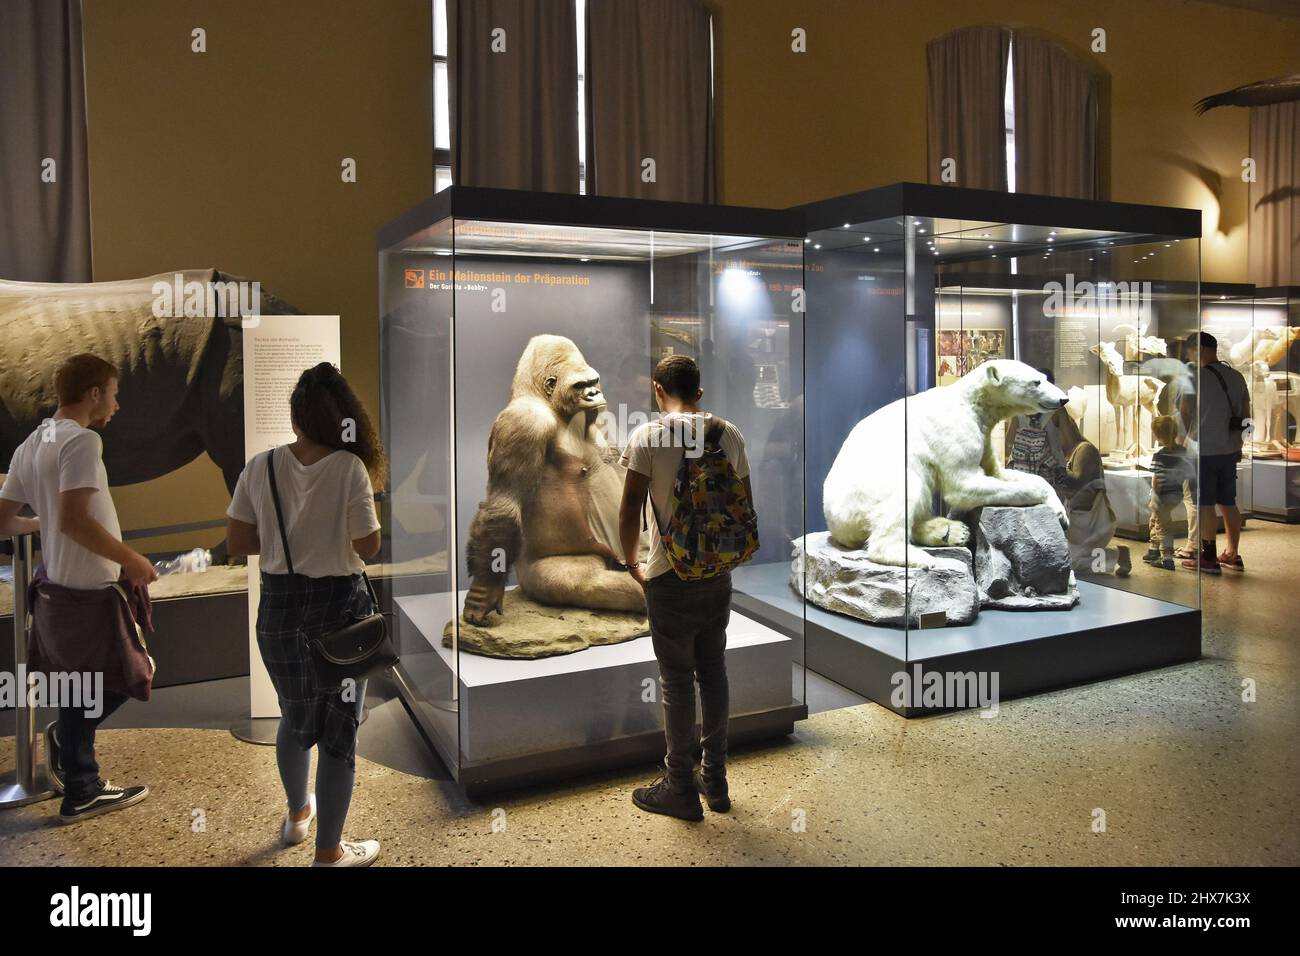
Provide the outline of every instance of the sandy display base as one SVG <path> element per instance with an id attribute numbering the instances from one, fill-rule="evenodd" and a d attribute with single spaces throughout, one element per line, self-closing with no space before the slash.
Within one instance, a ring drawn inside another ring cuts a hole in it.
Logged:
<path id="1" fill-rule="evenodd" d="M 502 616 L 492 615 L 492 626 L 480 627 L 461 620 L 459 642 L 460 650 L 491 657 L 518 659 L 533 659 L 572 653 L 591 646 L 621 643 L 648 634 L 648 623 L 644 614 L 547 606 L 536 603 L 516 588 L 505 592 Z M 444 627 L 443 644 L 451 647 L 452 621 Z"/>

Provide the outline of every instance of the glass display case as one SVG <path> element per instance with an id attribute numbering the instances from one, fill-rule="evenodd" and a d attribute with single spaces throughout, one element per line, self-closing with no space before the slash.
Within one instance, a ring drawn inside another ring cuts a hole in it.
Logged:
<path id="1" fill-rule="evenodd" d="M 1250 387 L 1253 429 L 1244 447 L 1238 488 L 1243 510 L 1257 517 L 1287 521 L 1300 521 L 1300 447 L 1296 447 L 1296 423 L 1300 413 L 1300 287 L 1257 288 L 1249 285 L 1209 284 L 1202 287 L 1202 322 L 1205 329 L 1214 333 L 1219 341 L 1219 358 L 1241 372 Z"/>
<path id="2" fill-rule="evenodd" d="M 692 355 L 702 368 L 703 408 L 732 422 L 745 436 L 761 546 L 751 561 L 732 575 L 735 592 L 727 645 L 733 741 L 790 733 L 806 711 L 802 610 L 773 609 L 751 584 L 769 565 L 788 575 L 790 547 L 803 533 L 803 251 L 798 215 L 774 211 L 450 186 L 379 231 L 382 419 L 393 474 L 385 519 L 387 558 L 394 567 L 388 604 L 402 659 L 396 673 L 404 702 L 457 779 L 469 790 L 509 786 L 663 756 L 664 738 L 657 668 L 639 586 L 619 563 L 618 512 L 624 473 L 619 454 L 633 431 L 656 415 L 650 373 L 668 355 Z"/>
<path id="3" fill-rule="evenodd" d="M 1200 212 L 904 184 L 806 205 L 805 271 L 808 290 L 806 423 L 807 536 L 796 547 L 790 589 L 805 596 L 808 667 L 909 716 L 1196 658 L 1200 653 L 1199 577 L 1168 558 L 1186 533 L 1185 482 L 1196 474 L 1195 448 L 1183 444 L 1195 407 L 1195 369 L 1182 362 L 1183 340 L 1198 329 Z M 1147 549 L 1120 536 L 1149 538 L 1150 503 L 1155 499 L 1163 519 L 1155 564 L 1142 560 Z"/>

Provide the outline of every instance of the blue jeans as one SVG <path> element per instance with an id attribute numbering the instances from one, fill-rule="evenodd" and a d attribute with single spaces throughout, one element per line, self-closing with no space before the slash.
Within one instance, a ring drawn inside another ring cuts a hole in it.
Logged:
<path id="1" fill-rule="evenodd" d="M 350 804 L 355 778 L 355 765 L 321 747 L 317 747 L 316 795 L 317 799 L 317 823 L 316 848 L 331 849 L 339 845 Z M 296 737 L 296 729 L 282 717 L 278 730 L 276 745 L 277 764 L 290 809 L 297 812 L 308 805 L 311 749 L 301 747 Z M 354 706 L 359 721 L 364 703 L 367 680 L 357 682 L 355 703 L 348 702 L 349 707 Z"/>
<path id="2" fill-rule="evenodd" d="M 96 731 L 99 725 L 129 698 L 124 695 L 105 690 L 103 694 L 102 711 L 98 717 L 87 717 L 82 707 L 60 707 L 59 712 L 57 734 L 64 785 L 65 799 L 74 803 L 84 800 L 99 789 L 99 769 L 94 748 Z"/>
<path id="3" fill-rule="evenodd" d="M 697 742 L 703 749 L 702 775 L 710 781 L 725 776 L 729 707 L 729 690 L 725 664 L 726 630 L 729 619 L 732 587 L 730 573 L 699 581 L 683 581 L 671 570 L 647 581 L 646 601 L 654 651 L 659 665 L 664 710 L 667 751 L 665 762 L 669 785 L 678 791 L 693 790 L 694 752 Z M 696 737 L 696 704 L 695 687 L 698 682 L 702 723 L 700 737 Z"/>

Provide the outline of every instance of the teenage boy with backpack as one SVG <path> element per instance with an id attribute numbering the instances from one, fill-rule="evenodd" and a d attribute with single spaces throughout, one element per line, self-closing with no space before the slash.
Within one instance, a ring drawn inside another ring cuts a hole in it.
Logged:
<path id="1" fill-rule="evenodd" d="M 634 789 L 633 802 L 643 810 L 696 821 L 704 817 L 699 797 L 702 793 L 714 812 L 730 810 L 726 773 L 729 702 L 725 654 L 731 595 L 731 569 L 748 560 L 758 545 L 744 437 L 732 424 L 700 410 L 700 369 L 692 358 L 676 354 L 660 361 L 651 378 L 661 418 L 640 427 L 630 437 L 621 461 L 628 468 L 620 511 L 620 537 L 629 572 L 644 587 L 653 646 L 660 670 L 667 750 L 663 774 L 650 786 Z M 647 492 L 656 527 L 645 563 L 637 560 Z M 700 689 L 701 737 L 696 739 L 696 682 Z M 701 772 L 695 772 L 693 753 L 698 742 L 704 752 Z"/>

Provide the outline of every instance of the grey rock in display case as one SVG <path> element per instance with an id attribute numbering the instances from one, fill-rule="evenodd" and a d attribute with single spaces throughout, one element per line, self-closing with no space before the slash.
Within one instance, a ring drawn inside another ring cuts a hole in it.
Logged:
<path id="1" fill-rule="evenodd" d="M 900 627 L 907 623 L 914 627 L 940 613 L 946 625 L 972 624 L 979 610 L 980 596 L 974 580 L 972 552 L 966 547 L 923 548 L 934 561 L 933 566 L 921 568 L 879 564 L 868 559 L 865 549 L 847 549 L 836 544 L 826 532 L 812 533 L 795 542 L 790 584 L 802 597 L 827 610 L 855 617 L 873 624 Z"/>
<path id="2" fill-rule="evenodd" d="M 1029 507 L 985 507 L 972 514 L 975 580 L 979 591 L 981 606 L 1013 610 L 1064 610 L 1075 606 L 1081 600 L 1075 583 L 1067 540 L 1056 513 L 1048 506 Z"/>
<path id="3" fill-rule="evenodd" d="M 864 549 L 847 549 L 835 543 L 826 532 L 811 533 L 795 542 L 790 584 L 802 597 L 823 608 L 877 625 L 903 627 L 961 626 L 974 623 L 982 607 L 1005 610 L 1068 610 L 1080 602 L 1065 535 L 1056 512 L 1048 505 L 1021 507 L 983 507 L 970 515 L 971 547 L 919 547 L 932 560 L 924 566 L 885 565 L 871 560 Z"/>

